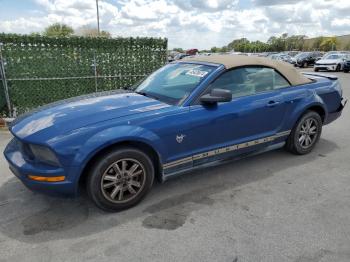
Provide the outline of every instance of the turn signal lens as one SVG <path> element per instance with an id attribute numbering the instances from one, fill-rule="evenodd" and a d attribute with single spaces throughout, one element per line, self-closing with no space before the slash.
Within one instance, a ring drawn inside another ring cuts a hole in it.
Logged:
<path id="1" fill-rule="evenodd" d="M 63 181 L 65 180 L 65 176 L 48 177 L 37 176 L 29 175 L 29 178 L 36 181 L 47 182 L 58 182 Z"/>

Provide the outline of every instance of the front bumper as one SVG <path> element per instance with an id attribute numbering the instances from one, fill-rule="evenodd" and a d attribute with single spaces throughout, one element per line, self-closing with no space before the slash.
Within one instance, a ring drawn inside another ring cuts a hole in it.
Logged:
<path id="1" fill-rule="evenodd" d="M 328 114 L 325 120 L 325 123 L 323 124 L 328 124 L 332 122 L 341 116 L 343 110 L 347 103 L 347 100 L 342 99 L 342 100 L 339 107 L 335 112 L 329 113 Z"/>
<path id="2" fill-rule="evenodd" d="M 333 64 L 331 65 L 319 65 L 315 64 L 314 67 L 314 69 L 329 71 L 336 71 L 336 69 L 337 65 Z"/>
<path id="3" fill-rule="evenodd" d="M 4 155 L 9 164 L 9 167 L 12 172 L 25 186 L 31 190 L 42 193 L 54 196 L 73 196 L 77 195 L 78 187 L 76 186 L 77 182 L 73 179 L 70 179 L 69 173 L 75 172 L 74 167 L 70 168 L 55 167 L 47 165 L 36 163 L 32 163 L 26 160 L 22 152 L 21 151 L 16 139 L 12 139 L 4 151 Z M 33 176 L 54 177 L 59 176 L 64 176 L 67 178 L 63 181 L 59 182 L 46 182 L 36 181 L 29 178 L 30 175 Z"/>

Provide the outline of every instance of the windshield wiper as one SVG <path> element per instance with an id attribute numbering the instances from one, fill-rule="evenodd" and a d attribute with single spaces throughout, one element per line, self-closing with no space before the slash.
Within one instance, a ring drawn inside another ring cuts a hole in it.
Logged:
<path id="1" fill-rule="evenodd" d="M 156 100 L 160 100 L 158 97 L 145 92 L 139 91 L 135 91 L 135 93 L 142 95 L 147 97 L 152 98 Z"/>

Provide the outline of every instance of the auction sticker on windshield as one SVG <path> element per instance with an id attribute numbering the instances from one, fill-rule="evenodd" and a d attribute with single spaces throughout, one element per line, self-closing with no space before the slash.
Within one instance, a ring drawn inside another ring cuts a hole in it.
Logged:
<path id="1" fill-rule="evenodd" d="M 185 74 L 188 75 L 202 78 L 203 77 L 208 74 L 208 72 L 200 70 L 193 69 L 191 70 L 190 70 Z"/>

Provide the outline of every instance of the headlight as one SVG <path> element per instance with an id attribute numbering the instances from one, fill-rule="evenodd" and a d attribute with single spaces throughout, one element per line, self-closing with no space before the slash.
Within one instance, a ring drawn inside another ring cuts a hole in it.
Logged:
<path id="1" fill-rule="evenodd" d="M 43 146 L 35 145 L 31 144 L 30 146 L 29 144 L 30 149 L 36 160 L 37 160 L 44 163 L 55 166 L 59 166 L 60 165 L 58 160 L 55 154 L 48 148 Z"/>

